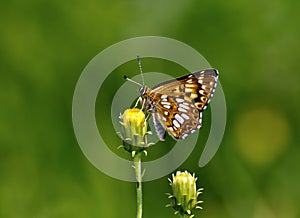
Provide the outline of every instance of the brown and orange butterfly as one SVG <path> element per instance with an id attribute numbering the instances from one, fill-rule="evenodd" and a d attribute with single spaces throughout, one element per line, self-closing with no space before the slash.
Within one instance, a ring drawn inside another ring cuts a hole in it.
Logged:
<path id="1" fill-rule="evenodd" d="M 144 81 L 139 55 L 138 57 L 138 61 L 142 77 L 143 84 L 138 83 L 125 77 L 128 80 L 141 86 L 139 91 L 143 108 L 153 116 L 153 120 L 156 132 L 160 140 L 164 140 L 166 136 L 166 131 L 176 139 L 185 139 L 190 134 L 199 129 L 202 125 L 202 113 L 206 108 L 210 101 L 214 93 L 219 75 L 217 69 L 206 69 L 171 80 L 160 83 L 151 89 L 144 85 Z"/>

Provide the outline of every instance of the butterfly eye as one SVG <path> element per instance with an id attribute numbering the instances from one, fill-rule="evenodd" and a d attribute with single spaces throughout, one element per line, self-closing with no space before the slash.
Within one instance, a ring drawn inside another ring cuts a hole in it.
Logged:
<path id="1" fill-rule="evenodd" d="M 143 87 L 139 88 L 139 91 L 140 95 L 144 95 L 146 92 L 147 88 L 145 86 L 141 86 Z"/>

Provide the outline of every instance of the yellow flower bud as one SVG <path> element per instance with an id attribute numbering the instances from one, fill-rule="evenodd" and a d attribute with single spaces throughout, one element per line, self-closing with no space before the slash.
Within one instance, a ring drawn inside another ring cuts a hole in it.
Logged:
<path id="1" fill-rule="evenodd" d="M 130 137 L 134 135 L 138 135 L 143 136 L 146 134 L 147 130 L 147 125 L 144 112 L 141 110 L 137 108 L 132 108 L 134 109 L 128 109 L 124 112 L 122 117 L 124 126 L 128 133 L 127 136 Z"/>
<path id="2" fill-rule="evenodd" d="M 122 125 L 122 129 L 123 145 L 126 150 L 130 152 L 134 155 L 135 153 L 143 150 L 148 146 L 146 134 L 147 134 L 147 124 L 146 117 L 143 111 L 137 108 L 134 108 L 130 109 L 126 109 L 122 115 L 120 115 L 120 122 Z"/>

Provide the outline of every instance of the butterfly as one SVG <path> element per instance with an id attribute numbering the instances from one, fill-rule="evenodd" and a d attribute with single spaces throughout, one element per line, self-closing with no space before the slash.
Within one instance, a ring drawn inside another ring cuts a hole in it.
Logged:
<path id="1" fill-rule="evenodd" d="M 206 108 L 214 94 L 219 74 L 216 69 L 207 69 L 196 72 L 174 79 L 163 82 L 155 86 L 151 89 L 144 85 L 144 80 L 142 75 L 143 84 L 139 90 L 142 106 L 148 113 L 152 114 L 155 130 L 160 140 L 165 140 L 166 136 L 166 130 L 174 139 L 185 139 L 190 134 L 199 129 L 202 125 L 202 113 Z M 141 73 L 143 76 L 139 55 L 138 57 L 138 61 Z M 138 83 L 127 78 L 127 79 L 138 84 Z"/>

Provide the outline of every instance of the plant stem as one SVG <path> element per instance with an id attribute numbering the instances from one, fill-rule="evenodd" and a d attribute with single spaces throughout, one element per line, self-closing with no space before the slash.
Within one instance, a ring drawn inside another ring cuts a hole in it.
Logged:
<path id="1" fill-rule="evenodd" d="M 136 182 L 137 194 L 137 218 L 142 218 L 142 173 L 141 158 L 141 154 L 140 152 L 136 154 L 133 159 L 134 159 L 134 167 L 136 176 L 137 184 Z"/>

